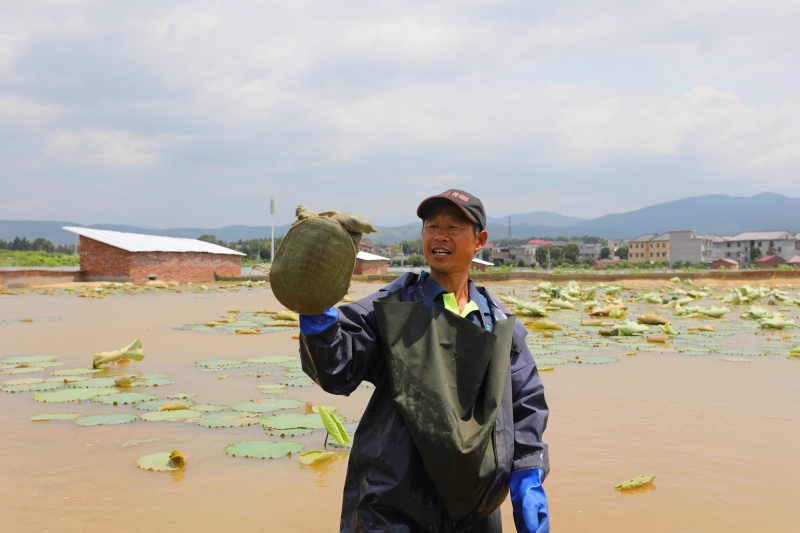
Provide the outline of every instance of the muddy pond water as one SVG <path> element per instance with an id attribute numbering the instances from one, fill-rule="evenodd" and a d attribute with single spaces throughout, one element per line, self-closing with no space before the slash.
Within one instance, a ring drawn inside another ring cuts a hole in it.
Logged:
<path id="1" fill-rule="evenodd" d="M 552 415 L 544 438 L 550 447 L 552 472 L 546 481 L 554 532 L 731 532 L 735 531 L 794 532 L 800 530 L 800 458 L 800 358 L 786 356 L 789 349 L 800 345 L 797 330 L 765 331 L 738 317 L 749 306 L 736 304 L 724 319 L 713 321 L 677 318 L 659 305 L 629 304 L 629 319 L 652 310 L 669 318 L 681 334 L 674 340 L 650 350 L 644 339 L 600 337 L 596 329 L 579 326 L 588 315 L 581 309 L 549 312 L 548 319 L 563 325 L 550 339 L 531 332 L 530 343 L 536 356 L 554 369 L 541 373 Z M 33 401 L 34 392 L 0 393 L 0 532 L 324 532 L 337 531 L 348 452 L 337 450 L 332 460 L 306 467 L 296 456 L 262 460 L 227 456 L 224 447 L 236 441 L 282 438 L 268 435 L 260 425 L 212 429 L 189 422 L 135 422 L 121 425 L 80 427 L 69 421 L 31 422 L 30 417 L 46 413 L 104 414 L 148 412 L 126 405 L 111 406 L 93 401 L 46 403 Z M 0 380 L 50 378 L 48 371 L 91 366 L 93 352 L 119 348 L 139 337 L 147 357 L 94 377 L 131 371 L 170 375 L 175 384 L 134 389 L 163 397 L 178 392 L 194 392 L 193 402 L 226 405 L 269 397 L 257 386 L 285 380 L 291 368 L 262 363 L 204 373 L 196 361 L 255 358 L 269 355 L 297 357 L 297 329 L 252 336 L 176 329 L 175 325 L 202 324 L 236 309 L 244 312 L 279 307 L 268 288 L 237 288 L 218 293 L 213 285 L 210 291 L 163 291 L 99 299 L 60 295 L 0 295 L 0 358 L 48 354 L 66 364 L 37 372 L 0 375 Z M 349 397 L 331 397 L 315 386 L 288 386 L 280 397 L 336 407 L 349 423 L 358 421 L 373 389 L 362 387 Z M 169 473 L 139 470 L 135 461 L 145 454 L 179 449 L 186 458 L 187 467 Z M 613 485 L 640 474 L 656 474 L 655 483 L 627 493 L 615 490 Z M 285 439 L 311 450 L 323 447 L 324 429 Z M 530 294 L 530 284 L 489 286 L 498 292 Z M 689 335 L 687 326 L 713 323 L 717 333 Z M 354 284 L 352 299 L 375 291 L 379 285 Z M 502 506 L 505 531 L 514 531 L 509 500 Z M 124 448 L 125 440 L 158 438 L 153 441 Z M 791 306 L 784 317 L 798 320 L 800 307 Z M 613 359 L 614 363 L 590 364 L 592 356 Z M 651 288 L 619 294 L 624 301 Z M 722 297 L 730 287 L 716 287 L 709 294 Z M 720 305 L 720 301 L 700 299 L 699 305 Z M 275 413 L 306 411 L 299 407 Z"/>

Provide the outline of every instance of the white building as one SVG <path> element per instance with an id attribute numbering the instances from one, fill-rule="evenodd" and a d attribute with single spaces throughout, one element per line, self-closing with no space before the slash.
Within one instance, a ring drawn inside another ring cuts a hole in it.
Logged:
<path id="1" fill-rule="evenodd" d="M 791 260 L 800 251 L 800 238 L 786 231 L 771 231 L 769 232 L 746 232 L 730 237 L 725 237 L 724 246 L 720 246 L 724 257 L 739 261 L 742 266 L 746 266 L 751 262 L 750 258 L 753 248 L 759 248 L 762 256 L 766 256 L 771 244 L 775 250 L 775 254 L 786 261 Z"/>

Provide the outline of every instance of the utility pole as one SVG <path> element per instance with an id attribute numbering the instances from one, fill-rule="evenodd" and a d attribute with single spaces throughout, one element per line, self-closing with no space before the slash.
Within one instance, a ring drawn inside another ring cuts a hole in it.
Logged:
<path id="1" fill-rule="evenodd" d="M 511 239 L 511 217 L 509 214 L 508 219 L 508 238 Z"/>
<path id="2" fill-rule="evenodd" d="M 551 268 L 550 257 L 551 246 L 548 246 L 547 249 L 548 253 L 547 257 L 548 263 L 548 272 Z"/>
<path id="3" fill-rule="evenodd" d="M 271 248 L 270 263 L 274 263 L 274 225 L 275 203 L 274 194 L 272 192 L 270 202 L 271 226 Z"/>

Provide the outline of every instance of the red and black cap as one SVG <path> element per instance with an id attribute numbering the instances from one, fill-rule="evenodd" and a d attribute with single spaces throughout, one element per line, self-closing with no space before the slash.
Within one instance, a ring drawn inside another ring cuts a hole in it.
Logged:
<path id="1" fill-rule="evenodd" d="M 471 194 L 461 190 L 451 189 L 438 195 L 432 196 L 427 198 L 421 202 L 417 210 L 418 217 L 424 220 L 432 208 L 442 204 L 451 203 L 456 205 L 471 222 L 478 225 L 480 230 L 484 230 L 486 226 L 486 217 L 484 208 L 482 202 L 476 197 Z"/>

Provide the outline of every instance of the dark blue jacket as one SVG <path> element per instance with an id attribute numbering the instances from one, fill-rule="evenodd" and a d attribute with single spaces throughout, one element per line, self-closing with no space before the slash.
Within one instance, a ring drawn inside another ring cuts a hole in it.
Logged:
<path id="1" fill-rule="evenodd" d="M 364 300 L 338 307 L 339 321 L 317 335 L 301 335 L 300 352 L 304 371 L 328 393 L 348 395 L 364 381 L 374 384 L 376 388 L 355 433 L 345 484 L 340 532 L 437 532 L 443 529 L 443 506 L 431 481 L 405 422 L 393 401 L 381 347 L 373 301 L 399 289 L 404 302 L 424 301 L 420 275 L 408 273 Z M 543 387 L 533 358 L 524 341 L 527 333 L 523 325 L 517 322 L 514 331 L 508 379 L 496 423 L 494 436 L 498 467 L 495 480 L 473 517 L 459 527 L 459 531 L 485 530 L 480 524 L 482 518 L 494 511 L 507 496 L 509 475 L 516 470 L 536 468 L 549 472 L 547 445 L 541 440 L 549 416 Z M 484 287 L 477 290 L 487 298 L 494 321 L 512 316 Z"/>

